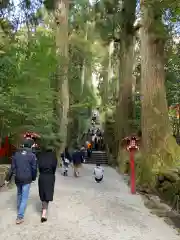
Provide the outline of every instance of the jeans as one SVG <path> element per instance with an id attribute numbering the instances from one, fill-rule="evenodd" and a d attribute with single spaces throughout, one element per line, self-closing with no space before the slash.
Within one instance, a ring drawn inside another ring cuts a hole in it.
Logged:
<path id="1" fill-rule="evenodd" d="M 30 184 L 26 184 L 22 185 L 18 184 L 17 187 L 17 208 L 18 214 L 17 218 L 20 219 L 24 218 L 24 215 L 27 204 L 28 199 L 29 195 L 30 188 Z"/>

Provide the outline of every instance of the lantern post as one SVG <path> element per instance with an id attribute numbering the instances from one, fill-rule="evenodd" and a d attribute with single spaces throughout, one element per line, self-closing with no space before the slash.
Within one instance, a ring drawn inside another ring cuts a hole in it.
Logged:
<path id="1" fill-rule="evenodd" d="M 127 148 L 128 152 L 129 150 L 130 162 L 130 178 L 131 192 L 132 194 L 136 194 L 136 184 L 135 167 L 135 152 L 140 149 L 139 148 L 137 144 L 137 138 L 135 137 L 131 137 L 128 142 L 129 142 Z"/>

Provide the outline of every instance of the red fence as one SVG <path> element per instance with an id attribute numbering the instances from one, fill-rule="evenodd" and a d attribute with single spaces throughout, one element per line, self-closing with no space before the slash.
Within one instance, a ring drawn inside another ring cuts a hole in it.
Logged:
<path id="1" fill-rule="evenodd" d="M 8 137 L 5 138 L 5 142 L 3 146 L 3 147 L 0 148 L 0 164 L 2 163 L 1 160 L 4 156 L 5 157 L 10 158 L 15 151 L 16 151 L 16 147 L 13 145 L 9 143 L 9 141 Z"/>
<path id="2" fill-rule="evenodd" d="M 1 160 L 5 157 L 9 158 L 8 164 L 9 163 L 11 163 L 11 160 L 10 159 L 12 155 L 16 150 L 17 149 L 14 145 L 10 144 L 9 139 L 7 136 L 5 139 L 5 143 L 3 145 L 0 149 L 0 163 L 1 165 L 4 161 L 5 160 Z M 34 132 L 27 132 L 23 134 L 24 139 L 25 138 L 29 137 L 33 139 L 40 139 L 40 135 Z"/>

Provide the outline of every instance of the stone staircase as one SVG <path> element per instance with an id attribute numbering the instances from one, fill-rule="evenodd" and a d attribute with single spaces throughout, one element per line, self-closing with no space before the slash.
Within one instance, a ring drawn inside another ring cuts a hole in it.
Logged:
<path id="1" fill-rule="evenodd" d="M 96 164 L 98 163 L 103 165 L 107 165 L 108 163 L 108 157 L 106 152 L 104 151 L 92 151 L 91 159 L 90 157 L 89 159 L 86 155 L 85 159 L 85 163 L 88 164 Z"/>

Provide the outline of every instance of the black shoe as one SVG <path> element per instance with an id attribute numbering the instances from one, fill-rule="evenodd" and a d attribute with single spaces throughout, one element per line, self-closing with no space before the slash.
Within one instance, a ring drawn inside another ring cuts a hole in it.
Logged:
<path id="1" fill-rule="evenodd" d="M 47 218 L 43 217 L 41 217 L 41 221 L 42 223 L 47 221 Z"/>

